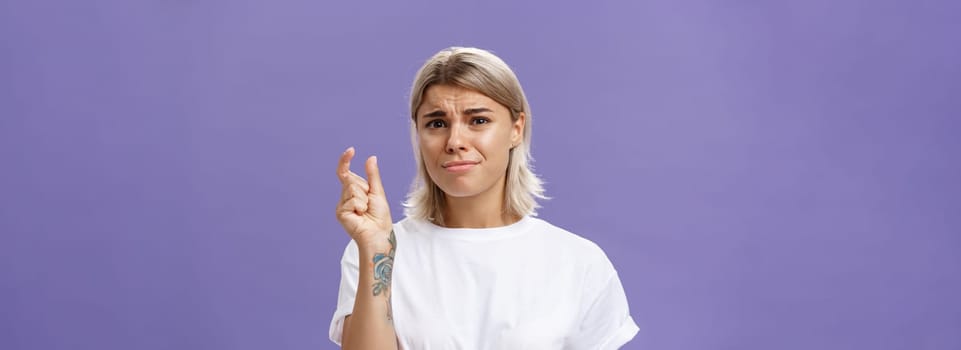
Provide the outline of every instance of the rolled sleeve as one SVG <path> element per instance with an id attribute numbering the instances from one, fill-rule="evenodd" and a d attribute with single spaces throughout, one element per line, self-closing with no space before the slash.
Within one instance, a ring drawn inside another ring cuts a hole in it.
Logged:
<path id="1" fill-rule="evenodd" d="M 357 290 L 359 274 L 359 268 L 358 264 L 359 254 L 358 247 L 352 239 L 345 249 L 341 262 L 341 279 L 339 289 L 337 306 L 332 319 L 329 330 L 329 339 L 337 345 L 342 345 L 343 326 L 345 318 L 352 313 Z"/>
<path id="2" fill-rule="evenodd" d="M 634 338 L 639 329 L 629 312 L 629 308 L 626 296 L 617 274 L 615 271 L 601 287 L 586 311 L 575 336 L 571 338 L 571 349 L 618 349 Z"/>

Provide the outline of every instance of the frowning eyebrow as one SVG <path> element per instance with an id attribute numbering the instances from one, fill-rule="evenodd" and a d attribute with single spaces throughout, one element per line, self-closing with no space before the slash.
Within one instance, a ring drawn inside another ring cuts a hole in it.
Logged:
<path id="1" fill-rule="evenodd" d="M 464 110 L 463 114 L 468 115 L 473 115 L 488 112 L 493 112 L 490 108 L 480 107 L 478 108 L 469 108 Z M 424 118 L 433 118 L 446 117 L 447 113 L 442 110 L 435 110 L 437 111 L 429 112 L 421 116 Z"/>

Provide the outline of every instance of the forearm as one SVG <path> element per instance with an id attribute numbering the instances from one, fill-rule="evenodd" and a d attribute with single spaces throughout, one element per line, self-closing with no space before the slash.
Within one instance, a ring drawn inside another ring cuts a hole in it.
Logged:
<path id="1" fill-rule="evenodd" d="M 352 313 L 345 325 L 343 337 L 343 349 L 396 349 L 397 345 L 390 302 L 392 269 L 396 242 L 392 231 L 389 237 L 388 244 L 380 247 L 364 246 L 359 246 L 359 275 L 357 293 Z"/>

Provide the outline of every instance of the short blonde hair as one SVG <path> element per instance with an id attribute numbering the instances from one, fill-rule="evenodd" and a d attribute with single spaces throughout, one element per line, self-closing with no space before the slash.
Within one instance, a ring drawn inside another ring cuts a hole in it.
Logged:
<path id="1" fill-rule="evenodd" d="M 504 61 L 490 52 L 477 48 L 452 47 L 442 50 L 429 59 L 417 72 L 410 94 L 411 138 L 418 171 L 404 204 L 406 216 L 432 221 L 439 225 L 444 225 L 443 210 L 445 203 L 444 192 L 430 179 L 418 145 L 416 114 L 422 102 L 424 92 L 432 85 L 452 85 L 476 91 L 483 94 L 509 109 L 513 121 L 517 121 L 521 113 L 526 115 L 522 141 L 510 151 L 505 184 L 504 210 L 508 214 L 519 216 L 536 216 L 537 198 L 546 199 L 542 180 L 532 171 L 530 149 L 532 117 L 527 99 L 515 74 Z"/>

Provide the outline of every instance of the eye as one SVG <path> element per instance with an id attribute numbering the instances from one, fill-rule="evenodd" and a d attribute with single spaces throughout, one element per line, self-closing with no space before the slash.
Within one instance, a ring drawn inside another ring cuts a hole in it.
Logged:
<path id="1" fill-rule="evenodd" d="M 446 126 L 446 124 L 443 120 L 437 119 L 433 119 L 435 120 L 428 121 L 425 125 L 426 128 L 441 128 Z"/>
<path id="2" fill-rule="evenodd" d="M 472 124 L 476 124 L 478 125 L 482 124 L 486 124 L 490 122 L 490 119 L 486 118 L 476 118 L 472 119 Z"/>

